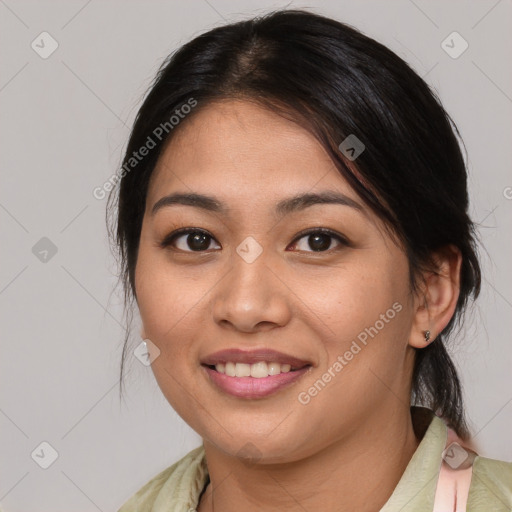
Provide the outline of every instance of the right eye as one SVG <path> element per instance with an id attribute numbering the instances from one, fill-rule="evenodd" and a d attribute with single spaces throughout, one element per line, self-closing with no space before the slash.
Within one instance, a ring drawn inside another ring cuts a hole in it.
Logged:
<path id="1" fill-rule="evenodd" d="M 208 250 L 212 241 L 215 240 L 210 234 L 203 230 L 195 228 L 182 228 L 175 231 L 166 236 L 160 244 L 162 248 L 166 248 L 170 246 L 184 252 L 202 252 Z M 222 247 L 218 246 L 218 250 Z"/>

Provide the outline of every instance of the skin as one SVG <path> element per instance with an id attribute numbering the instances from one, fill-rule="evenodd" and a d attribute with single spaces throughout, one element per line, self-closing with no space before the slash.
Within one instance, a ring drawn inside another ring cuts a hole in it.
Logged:
<path id="1" fill-rule="evenodd" d="M 137 300 L 143 325 L 142 336 L 161 350 L 151 366 L 159 386 L 172 407 L 203 439 L 211 481 L 197 510 L 248 511 L 284 510 L 373 511 L 382 507 L 392 493 L 420 441 L 414 435 L 409 406 L 410 386 L 415 349 L 426 346 L 424 331 L 441 332 L 454 313 L 459 287 L 460 253 L 451 246 L 437 253 L 438 272 L 424 275 L 418 295 L 411 294 L 406 255 L 335 168 L 321 145 L 303 127 L 249 101 L 225 100 L 210 104 L 181 124 L 160 158 L 149 185 L 135 276 Z M 311 362 L 313 366 L 297 383 L 268 397 L 249 400 L 226 395 L 211 383 L 199 360 L 215 351 L 230 348 L 272 348 Z M 397 302 L 403 307 L 306 406 L 298 401 L 298 393 L 308 390 L 349 347 L 356 337 Z M 322 191 L 341 192 L 361 205 L 361 210 L 338 204 L 315 205 L 280 217 L 274 213 L 276 203 L 293 195 Z M 175 204 L 151 213 L 154 203 L 174 192 L 207 194 L 226 204 L 224 214 L 188 205 Z M 160 243 L 174 230 L 184 227 L 199 228 L 210 233 L 202 252 L 191 250 L 186 233 L 165 248 Z M 328 228 L 349 240 L 349 246 L 327 237 L 325 250 L 316 252 L 307 235 L 296 241 L 298 232 L 308 228 Z M 253 263 L 247 263 L 235 250 L 248 235 L 256 239 L 264 251 Z M 258 460 L 250 460 L 251 450 Z"/>

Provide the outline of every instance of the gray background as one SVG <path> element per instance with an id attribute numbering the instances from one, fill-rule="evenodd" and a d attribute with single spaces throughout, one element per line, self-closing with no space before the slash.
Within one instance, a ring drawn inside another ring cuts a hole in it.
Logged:
<path id="1" fill-rule="evenodd" d="M 512 275 L 510 268 L 512 188 L 511 162 L 512 76 L 510 65 L 512 5 L 510 1 L 353 1 L 267 2 L 222 0 L 175 2 L 26 1 L 0 0 L 1 73 L 0 78 L 2 187 L 0 197 L 1 243 L 0 308 L 2 319 L 2 356 L 0 362 L 0 503 L 8 512 L 113 511 L 152 477 L 200 444 L 200 438 L 181 420 L 164 399 L 150 370 L 132 356 L 129 360 L 125 401 L 118 402 L 118 379 L 122 340 L 122 310 L 119 296 L 111 293 L 115 282 L 116 265 L 109 252 L 104 220 L 106 200 L 96 200 L 91 193 L 115 172 L 140 101 L 162 59 L 176 47 L 209 28 L 278 7 L 307 7 L 353 25 L 392 48 L 435 88 L 460 129 L 468 150 L 472 217 L 482 225 L 484 279 L 482 295 L 457 346 L 455 358 L 462 372 L 469 416 L 481 455 L 512 461 L 512 391 L 511 387 Z M 470 44 L 467 50 L 455 60 L 440 45 L 455 30 Z M 30 45 L 46 30 L 60 45 L 52 55 L 44 60 Z M 58 250 L 44 262 L 33 253 L 33 246 L 46 236 Z M 39 445 L 46 440 L 59 455 L 47 470 L 38 465 L 52 451 Z M 131 350 L 140 342 L 136 325 Z"/>

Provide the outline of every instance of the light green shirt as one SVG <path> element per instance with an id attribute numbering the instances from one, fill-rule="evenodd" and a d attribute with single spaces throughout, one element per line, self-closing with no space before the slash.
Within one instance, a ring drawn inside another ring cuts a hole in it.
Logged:
<path id="1" fill-rule="evenodd" d="M 196 510 L 201 493 L 209 481 L 204 449 L 202 445 L 190 452 L 180 460 L 154 477 L 120 508 L 118 512 L 191 512 Z M 447 428 L 443 420 L 434 415 L 419 445 L 392 494 L 380 512 L 432 512 L 438 478 L 447 437 Z M 473 464 L 473 471 L 466 512 L 512 512 L 512 463 L 499 461 L 477 456 Z"/>

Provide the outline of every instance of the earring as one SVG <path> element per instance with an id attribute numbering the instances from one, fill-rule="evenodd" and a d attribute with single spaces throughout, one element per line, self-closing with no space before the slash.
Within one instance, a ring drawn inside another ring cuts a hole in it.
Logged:
<path id="1" fill-rule="evenodd" d="M 424 332 L 425 340 L 426 342 L 430 342 L 430 338 L 431 334 L 429 330 L 425 331 Z"/>

